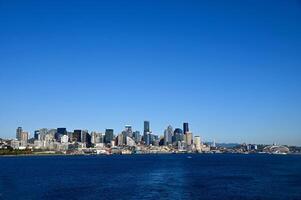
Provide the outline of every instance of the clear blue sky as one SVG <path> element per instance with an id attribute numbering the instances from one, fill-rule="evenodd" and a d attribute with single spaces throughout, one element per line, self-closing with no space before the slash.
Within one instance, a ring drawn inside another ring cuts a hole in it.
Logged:
<path id="1" fill-rule="evenodd" d="M 44 127 L 67 127 L 69 131 L 78 128 L 102 131 L 106 128 L 113 128 L 119 133 L 127 123 L 133 125 L 134 129 L 142 130 L 144 120 L 150 120 L 153 132 L 160 135 L 170 123 L 173 127 L 182 127 L 182 122 L 188 121 L 192 132 L 207 141 L 215 139 L 219 142 L 277 143 L 301 145 L 301 1 L 261 1 L 186 1 L 125 1 L 121 0 L 103 1 L 84 0 L 80 1 L 52 0 L 46 1 L 0 0 L 0 137 L 14 137 L 17 126 L 21 126 L 32 133 L 36 129 Z"/>

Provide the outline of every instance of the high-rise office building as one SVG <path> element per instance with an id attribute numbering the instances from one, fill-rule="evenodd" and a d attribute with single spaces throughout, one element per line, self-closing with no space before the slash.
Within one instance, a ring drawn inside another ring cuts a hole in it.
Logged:
<path id="1" fill-rule="evenodd" d="M 81 142 L 81 132 L 83 131 L 79 130 L 74 130 L 73 134 L 72 135 L 72 140 L 70 141 L 75 142 Z"/>
<path id="2" fill-rule="evenodd" d="M 21 139 L 21 133 L 23 132 L 22 127 L 18 127 L 16 130 L 16 138 L 19 142 Z"/>
<path id="3" fill-rule="evenodd" d="M 193 141 L 195 148 L 197 151 L 201 151 L 201 140 L 200 136 L 195 136 Z"/>
<path id="4" fill-rule="evenodd" d="M 185 133 L 189 132 L 189 124 L 187 123 L 183 123 L 183 134 L 187 134 Z"/>
<path id="5" fill-rule="evenodd" d="M 193 136 L 191 132 L 186 132 L 185 136 L 184 134 L 185 142 L 187 145 L 187 146 L 191 146 L 192 144 L 193 137 L 192 139 Z"/>
<path id="6" fill-rule="evenodd" d="M 117 137 L 117 145 L 119 146 L 123 146 L 124 144 L 124 135 L 123 134 L 119 134 Z"/>
<path id="7" fill-rule="evenodd" d="M 82 130 L 81 133 L 81 141 L 82 143 L 86 143 L 88 147 L 91 143 L 91 137 L 87 130 Z"/>
<path id="8" fill-rule="evenodd" d="M 39 130 L 35 130 L 34 133 L 34 140 L 40 140 L 41 136 L 40 138 L 40 131 Z"/>
<path id="9" fill-rule="evenodd" d="M 58 141 L 60 141 L 60 139 L 63 135 L 67 135 L 67 131 L 66 128 L 57 128 L 57 130 L 55 134 L 55 139 Z"/>
<path id="10" fill-rule="evenodd" d="M 145 144 L 148 145 L 150 145 L 152 142 L 152 137 L 150 133 L 149 132 L 144 135 L 145 140 Z"/>
<path id="11" fill-rule="evenodd" d="M 112 129 L 106 129 L 105 132 L 105 142 L 106 144 L 110 144 L 113 139 L 114 135 L 114 130 Z"/>
<path id="12" fill-rule="evenodd" d="M 170 124 L 164 132 L 164 145 L 167 145 L 172 144 L 173 129 L 171 125 Z"/>
<path id="13" fill-rule="evenodd" d="M 173 142 L 173 144 L 177 145 L 179 141 L 183 141 L 184 139 L 184 135 L 182 129 L 178 128 L 177 127 L 174 131 Z"/>
<path id="14" fill-rule="evenodd" d="M 94 144 L 102 143 L 101 140 L 102 134 L 101 133 L 93 132 L 91 134 L 91 143 Z"/>
<path id="15" fill-rule="evenodd" d="M 144 121 L 144 133 L 149 132 L 150 132 L 150 122 L 148 121 Z"/>
<path id="16" fill-rule="evenodd" d="M 133 131 L 133 137 L 136 143 L 139 143 L 141 140 L 141 136 L 139 131 L 135 131 L 134 133 Z"/>
<path id="17" fill-rule="evenodd" d="M 40 139 L 42 141 L 44 141 L 46 136 L 48 133 L 48 129 L 46 128 L 41 128 L 43 129 L 39 129 Z"/>
<path id="18" fill-rule="evenodd" d="M 26 142 L 27 144 L 29 134 L 27 133 L 29 132 L 24 132 L 24 130 L 21 134 L 20 141 Z"/>
<path id="19" fill-rule="evenodd" d="M 132 126 L 130 125 L 126 125 L 125 128 L 126 136 L 130 137 L 134 137 L 133 136 Z"/>
<path id="20" fill-rule="evenodd" d="M 148 121 L 144 121 L 144 126 L 143 139 L 146 144 L 147 138 L 147 136 L 150 132 L 150 122 Z"/>

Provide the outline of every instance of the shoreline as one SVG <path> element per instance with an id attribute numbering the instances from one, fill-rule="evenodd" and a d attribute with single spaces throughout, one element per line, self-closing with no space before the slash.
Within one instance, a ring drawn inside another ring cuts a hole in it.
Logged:
<path id="1" fill-rule="evenodd" d="M 280 156 L 278 155 L 283 156 L 301 156 L 301 153 L 297 153 L 281 154 L 260 153 L 251 153 L 247 154 L 243 153 L 149 153 L 129 154 L 69 154 L 51 153 L 47 153 L 49 154 L 44 153 L 41 153 L 37 154 L 29 154 L 7 155 L 0 155 L 0 159 L 2 157 L 32 157 L 55 156 L 112 156 L 116 155 L 121 156 L 126 156 L 145 155 L 189 155 L 232 155 L 268 155 L 275 156 L 273 155 Z"/>

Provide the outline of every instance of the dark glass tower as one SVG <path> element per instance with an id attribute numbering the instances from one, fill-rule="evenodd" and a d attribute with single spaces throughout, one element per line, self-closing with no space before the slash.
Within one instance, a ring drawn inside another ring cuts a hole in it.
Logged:
<path id="1" fill-rule="evenodd" d="M 150 122 L 148 121 L 144 121 L 144 133 L 150 132 Z"/>
<path id="2" fill-rule="evenodd" d="M 178 128 L 176 128 L 174 132 L 173 143 L 176 142 L 185 140 L 184 139 L 184 135 L 182 129 Z"/>
<path id="3" fill-rule="evenodd" d="M 63 135 L 67 135 L 67 131 L 66 128 L 57 128 L 56 135 L 55 133 L 55 138 L 58 142 L 60 139 Z"/>
<path id="4" fill-rule="evenodd" d="M 82 131 L 81 134 L 81 141 L 82 143 L 86 143 L 86 147 L 91 147 L 91 135 L 87 132 L 89 131 Z"/>
<path id="5" fill-rule="evenodd" d="M 147 142 L 147 134 L 150 133 L 150 122 L 148 121 L 144 121 L 144 127 L 143 138 L 144 142 Z"/>
<path id="6" fill-rule="evenodd" d="M 112 143 L 110 142 L 113 140 L 114 134 L 113 136 L 114 130 L 112 129 L 106 129 L 105 132 L 105 140 L 104 140 L 106 144 Z"/>
<path id="7" fill-rule="evenodd" d="M 74 132 L 72 134 L 72 141 L 77 142 L 81 142 L 81 132 L 83 131 L 79 130 L 74 130 Z"/>
<path id="8" fill-rule="evenodd" d="M 66 128 L 57 128 L 57 133 L 61 135 L 67 135 L 67 131 Z"/>
<path id="9" fill-rule="evenodd" d="M 20 141 L 21 140 L 21 136 L 22 132 L 23 132 L 22 127 L 18 127 L 16 131 L 16 139 Z"/>
<path id="10" fill-rule="evenodd" d="M 189 127 L 188 123 L 183 123 L 183 132 L 185 135 L 188 131 L 189 133 Z"/>

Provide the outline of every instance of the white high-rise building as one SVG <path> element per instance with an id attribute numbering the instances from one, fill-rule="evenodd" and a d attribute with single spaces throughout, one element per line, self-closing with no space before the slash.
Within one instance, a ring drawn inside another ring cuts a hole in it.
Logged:
<path id="1" fill-rule="evenodd" d="M 200 136 L 195 136 L 194 139 L 194 144 L 195 148 L 197 151 L 201 151 L 201 140 Z"/>

